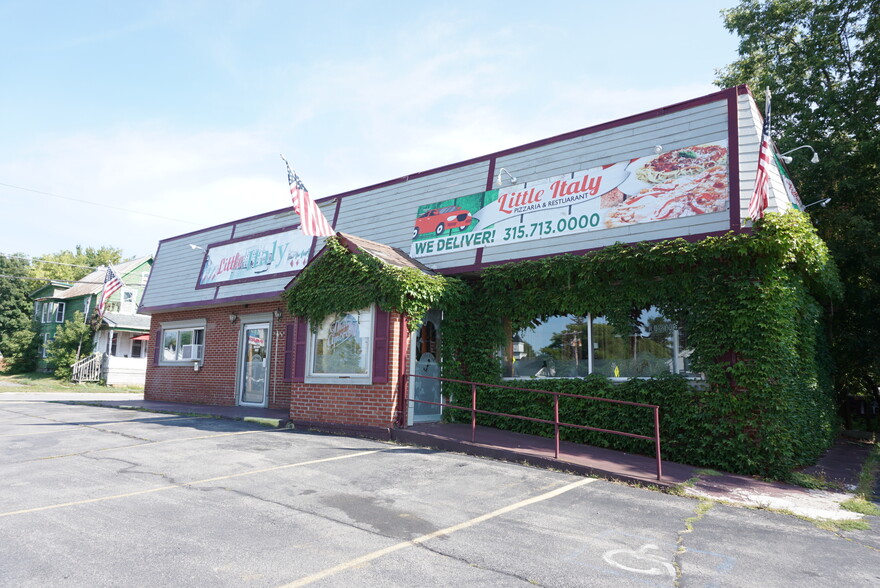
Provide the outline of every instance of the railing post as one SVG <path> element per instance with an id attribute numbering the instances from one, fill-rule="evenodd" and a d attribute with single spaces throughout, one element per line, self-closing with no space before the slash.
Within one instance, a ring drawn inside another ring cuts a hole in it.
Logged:
<path id="1" fill-rule="evenodd" d="M 559 419 L 559 393 L 554 393 L 554 417 L 555 439 L 555 458 L 558 459 L 560 451 L 560 442 Z"/>
<path id="2" fill-rule="evenodd" d="M 654 406 L 654 414 L 655 446 L 656 455 L 657 480 L 661 480 L 662 476 L 661 454 L 660 445 L 660 437 L 659 414 L 659 407 Z"/>
<path id="3" fill-rule="evenodd" d="M 475 443 L 476 419 L 476 383 L 471 383 L 472 391 L 472 400 L 471 405 L 472 423 L 472 436 L 471 441 Z"/>

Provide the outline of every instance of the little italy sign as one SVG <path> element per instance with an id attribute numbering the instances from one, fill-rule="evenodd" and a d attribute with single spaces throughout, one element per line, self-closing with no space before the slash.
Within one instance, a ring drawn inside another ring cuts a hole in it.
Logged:
<path id="1" fill-rule="evenodd" d="M 421 206 L 414 226 L 410 256 L 423 257 L 457 251 L 514 243 L 727 210 L 729 198 L 727 141 L 684 148 L 648 157 L 640 158 L 504 188 L 479 193 Z"/>
<path id="2" fill-rule="evenodd" d="M 280 274 L 301 270 L 307 262 L 313 238 L 302 234 L 298 229 L 287 231 L 235 242 L 209 246 L 197 286 L 211 286 L 238 280 L 270 277 Z"/>

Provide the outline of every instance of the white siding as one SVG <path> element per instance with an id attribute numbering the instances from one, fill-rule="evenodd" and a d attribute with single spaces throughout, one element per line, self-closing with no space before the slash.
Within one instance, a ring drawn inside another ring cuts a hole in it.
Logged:
<path id="1" fill-rule="evenodd" d="M 743 221 L 743 226 L 751 226 L 751 222 L 747 221 L 749 204 L 753 194 L 757 174 L 758 154 L 760 146 L 762 127 L 762 116 L 755 102 L 750 95 L 741 95 L 739 99 L 740 171 L 740 217 Z M 769 169 L 769 202 L 766 212 L 783 212 L 792 209 L 790 204 L 778 168 L 772 164 Z"/>

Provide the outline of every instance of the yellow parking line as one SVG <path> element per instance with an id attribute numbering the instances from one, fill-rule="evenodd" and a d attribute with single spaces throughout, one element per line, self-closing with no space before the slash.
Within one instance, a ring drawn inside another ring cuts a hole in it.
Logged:
<path id="1" fill-rule="evenodd" d="M 100 422 L 95 424 L 79 423 L 70 423 L 33 415 L 24 415 L 24 413 L 15 413 L 57 423 L 70 424 L 72 428 L 57 429 L 25 433 L 13 433 L 0 435 L 0 438 L 53 433 L 75 430 L 78 428 L 89 428 L 101 431 L 100 426 L 108 425 L 127 424 L 133 423 L 140 424 L 162 423 L 171 420 L 189 420 L 203 418 L 207 417 L 193 417 L 179 418 L 175 419 L 170 417 L 145 421 L 141 420 L 133 421 L 122 421 Z M 42 423 L 37 426 L 45 426 Z"/>
<path id="2" fill-rule="evenodd" d="M 125 449 L 138 448 L 144 446 L 151 446 L 159 444 L 171 443 L 195 440 L 208 439 L 220 437 L 269 432 L 267 431 L 256 430 L 254 431 L 246 431 L 214 434 L 158 441 L 145 441 L 141 443 L 136 443 L 107 448 L 93 449 L 75 453 L 54 455 L 35 458 L 26 461 L 36 461 L 72 457 L 94 453 Z"/>
<path id="3" fill-rule="evenodd" d="M 597 481 L 595 478 L 585 478 L 557 489 L 510 505 L 486 514 L 440 530 L 366 554 L 322 571 L 300 579 L 285 585 L 281 588 L 295 588 L 304 586 L 338 573 L 364 564 L 394 552 L 421 544 L 438 537 L 448 535 L 496 517 L 554 497 L 586 484 Z"/>
<path id="4" fill-rule="evenodd" d="M 285 469 L 329 462 L 363 456 L 380 452 L 393 451 L 397 449 L 385 449 L 366 451 L 344 455 L 270 467 L 266 468 L 189 482 L 126 493 L 58 504 L 0 513 L 0 518 L 4 517 L 56 509 L 104 501 L 136 496 L 213 482 Z"/>

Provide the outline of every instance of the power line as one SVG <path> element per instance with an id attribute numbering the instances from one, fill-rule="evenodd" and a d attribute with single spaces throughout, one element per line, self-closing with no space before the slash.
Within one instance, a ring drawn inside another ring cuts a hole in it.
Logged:
<path id="1" fill-rule="evenodd" d="M 91 201 L 42 191 L 0 182 L 0 186 L 16 189 L 29 192 L 87 204 L 116 210 L 139 215 L 152 217 L 170 221 L 183 223 L 196 226 L 202 226 L 201 224 L 183 220 L 125 208 Z"/>
<path id="2" fill-rule="evenodd" d="M 78 265 L 39 259 L 35 259 L 31 257 L 11 255 L 5 254 L 0 253 L 0 256 L 9 258 L 14 259 L 19 259 L 31 262 L 32 263 L 44 263 L 74 267 L 89 269 L 93 270 L 98 268 L 90 266 Z"/>
<path id="3" fill-rule="evenodd" d="M 23 276 L 19 276 L 0 274 L 0 278 L 16 279 L 25 280 L 47 282 L 60 282 L 68 284 L 103 284 L 103 282 L 95 281 L 71 280 L 58 280 L 50 278 L 44 278 Z"/>

